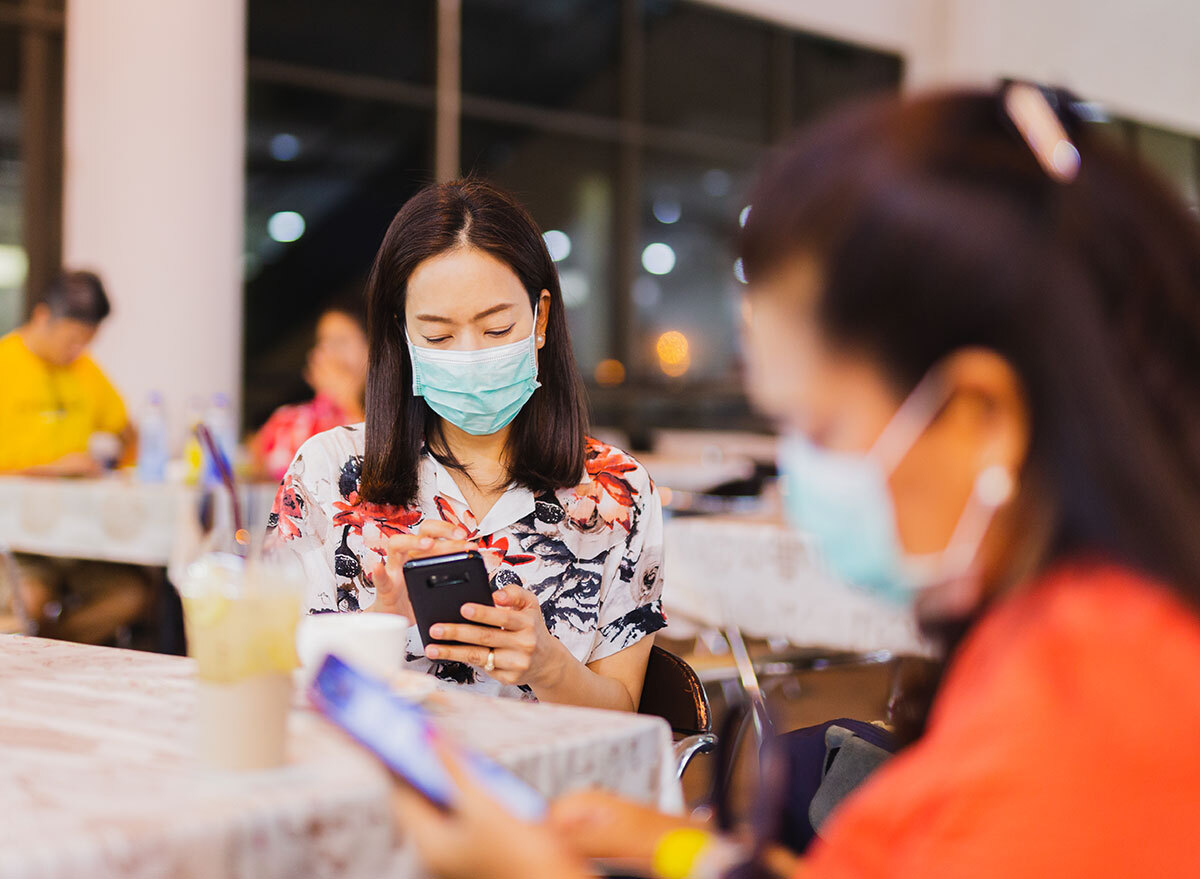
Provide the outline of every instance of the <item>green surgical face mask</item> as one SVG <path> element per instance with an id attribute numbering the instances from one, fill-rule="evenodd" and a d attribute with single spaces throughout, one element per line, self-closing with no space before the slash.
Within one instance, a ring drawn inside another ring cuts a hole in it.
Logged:
<path id="1" fill-rule="evenodd" d="M 434 412 L 466 432 L 475 435 L 488 435 L 498 432 L 513 420 L 538 387 L 537 328 L 537 311 L 535 307 L 533 329 L 525 340 L 501 346 L 467 351 L 444 350 L 414 346 L 406 331 L 406 340 L 413 372 L 413 393 L 424 398 Z"/>

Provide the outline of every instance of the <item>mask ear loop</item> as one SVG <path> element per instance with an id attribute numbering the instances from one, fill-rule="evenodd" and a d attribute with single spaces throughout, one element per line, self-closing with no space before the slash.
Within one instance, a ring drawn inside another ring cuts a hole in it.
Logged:
<path id="1" fill-rule="evenodd" d="M 939 565 L 943 567 L 943 575 L 936 579 L 942 582 L 959 579 L 965 575 L 975 561 L 980 547 L 997 509 L 1011 498 L 1015 490 L 1015 482 L 1011 473 L 1001 465 L 992 465 L 983 469 L 977 477 L 966 506 L 945 548 L 940 552 L 913 561 L 921 567 Z M 942 380 L 940 367 L 935 366 L 918 384 L 894 415 L 869 452 L 880 464 L 886 476 L 891 474 L 934 420 L 948 400 L 949 392 Z"/>
<path id="2" fill-rule="evenodd" d="M 393 312 L 393 320 L 397 328 L 401 330 L 407 345 L 411 346 L 412 344 L 410 336 L 409 336 L 406 324 L 400 317 L 398 313 Z"/>
<path id="3" fill-rule="evenodd" d="M 980 547 L 997 510 L 1011 499 L 1015 491 L 1015 481 L 1011 473 L 1001 465 L 991 465 L 982 470 L 977 477 L 967 504 L 942 556 L 949 573 L 947 580 L 964 576 L 976 560 Z"/>
<path id="4" fill-rule="evenodd" d="M 534 380 L 536 387 L 541 387 L 540 378 L 540 350 L 538 346 L 540 338 L 538 326 L 538 318 L 540 306 L 540 300 L 535 301 L 533 312 L 533 323 L 530 337 L 531 351 L 531 356 L 533 361 L 534 375 Z"/>
<path id="5" fill-rule="evenodd" d="M 940 368 L 935 366 L 917 385 L 901 405 L 868 452 L 868 456 L 878 461 L 886 475 L 890 476 L 927 428 L 931 425 L 949 398 L 949 394 L 942 380 Z"/>

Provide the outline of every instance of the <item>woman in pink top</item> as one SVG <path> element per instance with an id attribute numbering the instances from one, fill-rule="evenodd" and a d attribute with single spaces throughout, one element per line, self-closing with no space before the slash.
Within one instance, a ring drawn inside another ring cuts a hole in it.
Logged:
<path id="1" fill-rule="evenodd" d="M 363 401 L 368 362 L 368 346 L 363 316 L 348 308 L 335 307 L 326 310 L 318 320 L 314 347 L 309 352 L 304 378 L 316 395 L 306 403 L 282 406 L 275 411 L 251 442 L 257 469 L 275 482 L 282 479 L 300 446 L 312 436 L 339 426 L 360 423 L 364 417 Z"/>

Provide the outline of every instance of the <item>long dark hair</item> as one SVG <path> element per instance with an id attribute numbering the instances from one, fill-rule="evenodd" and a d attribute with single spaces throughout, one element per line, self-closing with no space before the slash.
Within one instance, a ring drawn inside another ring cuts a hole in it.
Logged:
<path id="1" fill-rule="evenodd" d="M 509 481 L 539 491 L 576 485 L 583 473 L 587 415 L 583 387 L 572 351 L 558 277 L 537 225 L 527 211 L 508 194 L 484 182 L 470 179 L 430 186 L 417 193 L 400 210 L 388 228 L 366 284 L 370 353 L 366 395 L 366 447 L 361 473 L 360 496 L 370 502 L 408 506 L 417 498 L 419 456 L 426 447 L 448 466 L 462 469 L 442 443 L 441 422 L 422 398 L 412 394 L 412 370 L 403 327 L 407 283 L 418 264 L 434 256 L 466 245 L 484 250 L 510 267 L 527 290 L 532 308 L 543 290 L 549 291 L 551 299 L 545 344 L 539 352 L 539 387 L 514 420 L 505 455 Z"/>
<path id="2" fill-rule="evenodd" d="M 1200 282 L 1200 227 L 1169 188 L 1097 129 L 1065 109 L 1062 120 L 1082 159 L 1077 179 L 1062 184 L 1046 174 L 1003 110 L 999 94 L 962 91 L 861 105 L 821 124 L 770 166 L 756 189 L 742 239 L 744 270 L 752 283 L 797 256 L 813 257 L 823 273 L 817 315 L 831 341 L 874 357 L 904 394 L 935 364 L 956 350 L 979 345 L 1003 355 L 1019 373 L 1031 412 L 1031 445 L 1020 485 L 1051 513 L 1050 541 L 1041 564 L 1083 554 L 1111 559 L 1155 576 L 1200 610 Z M 1071 97 L 1058 92 L 1056 102 L 1066 107 Z"/>

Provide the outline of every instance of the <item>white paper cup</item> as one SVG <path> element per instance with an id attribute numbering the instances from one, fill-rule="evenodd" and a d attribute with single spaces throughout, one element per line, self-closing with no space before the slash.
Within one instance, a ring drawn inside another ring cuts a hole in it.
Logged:
<path id="1" fill-rule="evenodd" d="M 327 655 L 333 654 L 366 673 L 387 679 L 402 668 L 405 656 L 410 621 L 403 616 L 387 613 L 349 612 L 314 614 L 303 617 L 297 629 L 296 647 L 303 671 L 304 681 L 310 681 Z"/>

